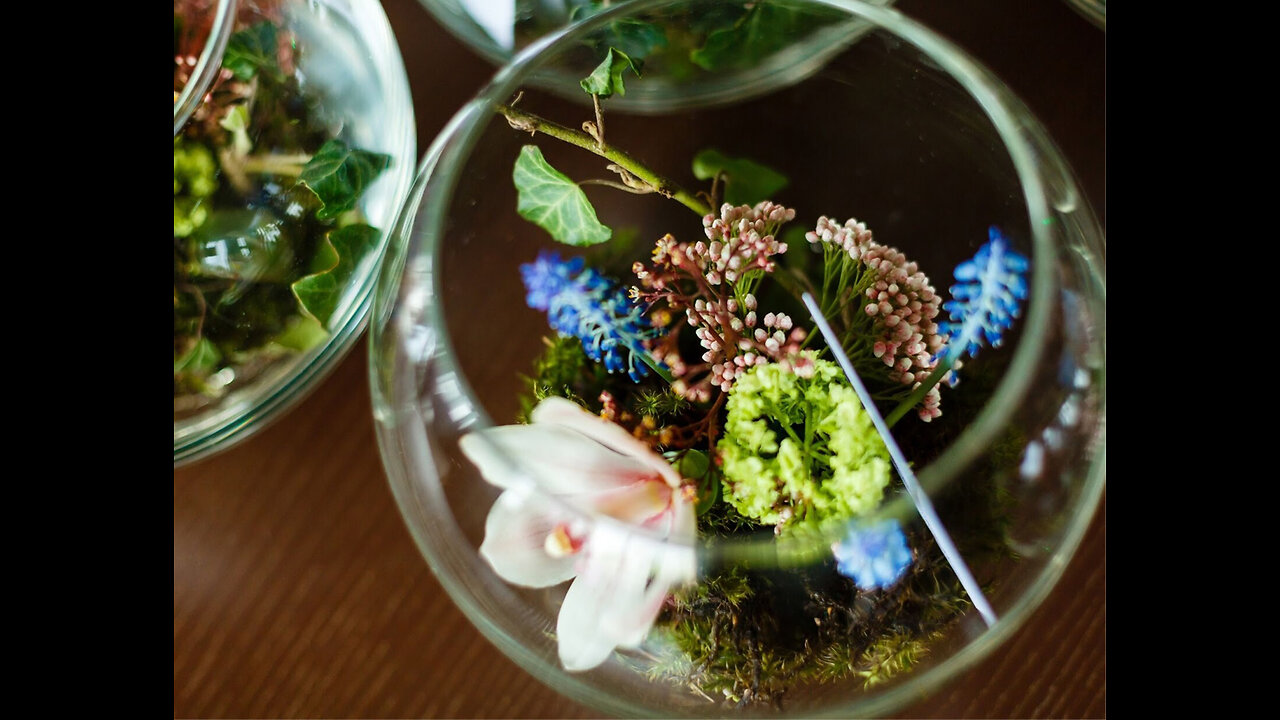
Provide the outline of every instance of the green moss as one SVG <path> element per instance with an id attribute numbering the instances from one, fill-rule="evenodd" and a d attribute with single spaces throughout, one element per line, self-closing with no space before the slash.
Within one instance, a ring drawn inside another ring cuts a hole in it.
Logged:
<path id="1" fill-rule="evenodd" d="M 670 386 L 654 389 L 642 389 L 635 393 L 630 402 L 630 406 L 637 415 L 644 417 L 652 417 L 656 419 L 667 419 L 677 417 L 688 411 L 692 404 L 682 396 L 670 390 Z"/>
<path id="2" fill-rule="evenodd" d="M 521 411 L 518 422 L 526 422 L 533 408 L 543 399 L 553 396 L 567 398 L 594 412 L 600 409 L 599 394 L 608 384 L 608 374 L 597 364 L 590 361 L 578 340 L 572 337 L 556 335 L 543 339 L 545 349 L 535 362 L 532 375 L 523 377 L 526 391 L 520 397 Z"/>
<path id="3" fill-rule="evenodd" d="M 970 605 L 962 587 L 926 532 L 919 529 L 910 540 L 919 557 L 906 577 L 890 590 L 863 592 L 828 563 L 798 571 L 755 572 L 734 567 L 709 577 L 698 586 L 677 591 L 655 628 L 656 647 L 668 646 L 647 669 L 651 678 L 686 686 L 691 693 L 718 703 L 744 704 L 769 703 L 782 708 L 789 693 L 802 691 L 806 685 L 859 679 L 867 687 L 882 684 L 915 667 L 929 652 L 928 648 Z"/>

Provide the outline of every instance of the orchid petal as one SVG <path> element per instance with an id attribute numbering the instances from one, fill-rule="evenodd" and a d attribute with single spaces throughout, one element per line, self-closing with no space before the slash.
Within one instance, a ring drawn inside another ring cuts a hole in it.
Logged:
<path id="1" fill-rule="evenodd" d="M 671 465 L 644 443 L 634 437 L 619 425 L 586 412 L 579 406 L 571 401 L 557 397 L 547 397 L 531 412 L 531 421 L 536 424 L 549 424 L 573 430 L 598 443 L 638 461 L 662 476 L 670 487 L 680 487 L 681 478 Z"/>
<path id="2" fill-rule="evenodd" d="M 672 500 L 672 490 L 656 478 L 633 483 L 603 492 L 562 496 L 565 500 L 583 511 L 608 516 L 630 525 L 648 527 L 656 522 L 665 526 Z M 664 527 L 658 529 L 659 534 L 665 537 L 668 531 Z"/>
<path id="3" fill-rule="evenodd" d="M 534 424 L 494 427 L 467 434 L 460 439 L 459 446 L 488 482 L 503 488 L 516 487 L 528 482 L 530 475 L 536 477 L 541 490 L 554 495 L 606 491 L 656 475 L 649 464 L 584 438 L 580 433 L 559 426 Z"/>
<path id="4" fill-rule="evenodd" d="M 560 611 L 557 626 L 560 660 L 567 671 L 589 670 L 606 660 L 618 645 L 634 646 L 644 638 L 656 617 L 667 588 L 651 586 L 653 542 L 624 532 L 601 528 L 590 537 L 588 554 L 581 572 L 568 591 Z"/>
<path id="5" fill-rule="evenodd" d="M 480 554 L 504 580 L 513 584 L 530 587 L 548 587 L 572 579 L 576 573 L 574 556 L 554 558 L 545 551 L 546 539 L 560 521 L 533 495 L 519 490 L 508 490 L 499 497 L 490 511 L 486 521 L 485 538 L 480 548 Z"/>

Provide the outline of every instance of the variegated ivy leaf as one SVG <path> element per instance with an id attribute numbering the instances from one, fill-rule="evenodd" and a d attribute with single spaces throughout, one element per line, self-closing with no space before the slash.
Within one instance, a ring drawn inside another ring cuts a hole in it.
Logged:
<path id="1" fill-rule="evenodd" d="M 559 242 L 576 246 L 587 246 L 606 242 L 612 235 L 611 229 L 599 222 L 593 207 L 580 187 L 548 163 L 537 146 L 524 145 L 514 165 L 513 181 L 518 193 L 517 210 L 521 216 L 546 230 Z"/>
<path id="2" fill-rule="evenodd" d="M 376 245 L 380 236 L 379 229 L 363 224 L 354 224 L 330 231 L 318 248 L 312 264 L 312 273 L 292 283 L 292 290 L 305 314 L 315 318 L 320 324 L 327 327 L 332 316 L 341 301 L 347 286 L 359 263 Z"/>
<path id="3" fill-rule="evenodd" d="M 625 96 L 625 88 L 622 76 L 625 71 L 629 69 L 638 76 L 639 72 L 629 56 L 621 51 L 611 47 L 606 57 L 589 76 L 580 81 L 580 85 L 585 92 L 604 98 L 610 97 L 615 93 L 621 96 Z"/>

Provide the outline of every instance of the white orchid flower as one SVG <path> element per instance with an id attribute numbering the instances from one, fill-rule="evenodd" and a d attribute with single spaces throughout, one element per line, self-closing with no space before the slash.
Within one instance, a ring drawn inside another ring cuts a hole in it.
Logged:
<path id="1" fill-rule="evenodd" d="M 489 512 L 480 553 L 506 582 L 529 587 L 548 587 L 573 579 L 556 621 L 561 665 L 571 671 L 586 671 L 604 662 L 617 647 L 638 647 L 650 630 L 672 585 L 694 581 L 696 573 L 693 545 L 696 533 L 694 503 L 672 466 L 621 427 L 589 413 L 567 399 L 552 397 L 544 400 L 532 411 L 530 424 L 495 427 L 467 434 L 459 441 L 463 451 L 489 482 L 505 489 Z"/>

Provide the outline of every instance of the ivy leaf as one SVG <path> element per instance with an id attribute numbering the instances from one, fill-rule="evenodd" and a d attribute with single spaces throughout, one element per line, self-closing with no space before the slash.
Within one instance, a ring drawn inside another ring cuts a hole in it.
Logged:
<path id="1" fill-rule="evenodd" d="M 690 59 L 705 70 L 713 71 L 748 66 L 785 47 L 823 23 L 840 16 L 830 11 L 803 7 L 783 2 L 757 2 L 730 27 L 718 29 L 709 33 L 703 47 L 690 52 Z"/>
<path id="2" fill-rule="evenodd" d="M 330 231 L 318 248 L 312 264 L 312 273 L 294 282 L 291 287 L 305 314 L 316 319 L 321 325 L 326 326 L 341 300 L 347 285 L 362 258 L 372 250 L 379 240 L 380 234 L 379 229 L 363 224 L 354 224 Z"/>
<path id="3" fill-rule="evenodd" d="M 223 67 L 232 72 L 238 80 L 247 81 L 261 70 L 276 78 L 281 75 L 277 61 L 277 35 L 275 25 L 267 20 L 235 33 L 229 38 L 223 59 Z"/>
<path id="4" fill-rule="evenodd" d="M 215 369 L 222 358 L 221 354 L 213 343 L 207 338 L 201 338 L 183 355 L 174 360 L 174 374 L 191 373 L 198 376 L 209 374 Z"/>
<path id="5" fill-rule="evenodd" d="M 313 316 L 301 314 L 291 318 L 283 331 L 273 339 L 274 344 L 293 351 L 304 352 L 318 345 L 329 336 L 328 332 Z"/>
<path id="6" fill-rule="evenodd" d="M 223 119 L 219 121 L 219 125 L 230 133 L 232 138 L 231 148 L 236 156 L 242 158 L 252 152 L 253 144 L 248 135 L 249 120 L 247 107 L 243 104 L 239 104 L 230 108 Z"/>
<path id="7" fill-rule="evenodd" d="M 580 187 L 550 165 L 536 145 L 525 145 L 514 165 L 513 181 L 518 193 L 517 209 L 521 216 L 546 230 L 559 242 L 576 246 L 596 245 L 610 239 L 612 231 L 598 221 L 594 208 Z"/>
<path id="8" fill-rule="evenodd" d="M 612 96 L 615 92 L 620 96 L 625 96 L 625 88 L 622 76 L 625 71 L 630 68 L 638 77 L 640 73 L 629 56 L 621 51 L 611 47 L 606 57 L 589 76 L 580 81 L 580 85 L 585 92 L 604 98 Z"/>
<path id="9" fill-rule="evenodd" d="M 332 219 L 355 207 L 361 195 L 390 164 L 392 158 L 388 155 L 351 148 L 339 139 L 332 139 L 325 143 L 304 167 L 299 178 L 300 182 L 313 191 L 323 204 L 316 214 L 317 218 L 324 220 Z"/>
<path id="10" fill-rule="evenodd" d="M 695 155 L 692 165 L 694 176 L 701 180 L 711 180 L 721 173 L 725 173 L 724 201 L 733 205 L 753 205 L 764 200 L 772 199 L 773 195 L 789 185 L 789 178 L 769 167 L 749 159 L 728 157 L 714 148 L 707 148 Z"/>

